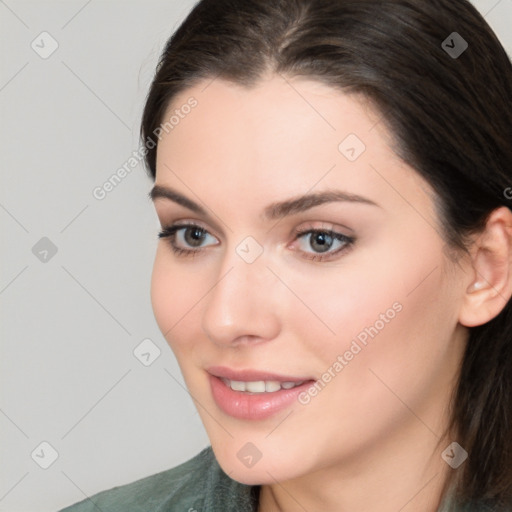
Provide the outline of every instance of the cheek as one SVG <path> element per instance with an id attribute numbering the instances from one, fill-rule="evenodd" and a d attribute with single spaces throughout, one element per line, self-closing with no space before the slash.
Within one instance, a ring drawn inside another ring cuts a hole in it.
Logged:
<path id="1" fill-rule="evenodd" d="M 441 320 L 452 321 L 455 305 L 450 294 L 450 284 L 442 277 L 443 257 L 441 241 L 426 233 L 420 237 L 412 228 L 411 233 L 405 233 L 401 236 L 393 232 L 376 238 L 368 245 L 351 255 L 329 273 L 325 271 L 319 273 L 316 279 L 310 275 L 306 277 L 297 277 L 297 292 L 308 298 L 308 304 L 334 333 L 329 333 L 324 326 L 325 339 L 331 352 L 348 349 L 353 339 L 358 339 L 364 348 L 373 339 L 393 339 L 388 348 L 396 358 L 403 347 L 408 347 L 415 342 L 409 339 L 406 333 L 415 333 L 415 339 L 429 336 L 438 329 L 441 333 L 448 326 Z"/>
<path id="2" fill-rule="evenodd" d="M 408 408 L 419 411 L 429 406 L 434 396 L 440 396 L 447 390 L 454 372 L 451 337 L 456 324 L 455 305 L 449 284 L 441 272 L 442 262 L 441 252 L 437 253 L 430 248 L 430 257 L 411 256 L 407 265 L 403 265 L 390 254 L 383 261 L 387 263 L 383 267 L 362 265 L 360 269 L 344 273 L 345 278 L 326 286 L 329 297 L 338 297 L 331 301 L 325 300 L 324 319 L 336 332 L 336 337 L 331 336 L 332 341 L 320 347 L 324 372 L 330 371 L 336 375 L 333 379 L 324 374 L 329 381 L 315 399 L 320 410 L 341 412 L 328 415 L 327 422 L 334 432 L 342 425 L 350 432 L 376 432 L 393 424 L 397 419 L 411 414 Z M 350 411 L 349 417 L 342 411 Z M 315 295 L 314 301 L 321 299 Z"/>
<path id="3" fill-rule="evenodd" d="M 429 345 L 421 342 L 435 335 L 437 340 L 442 339 L 438 334 L 448 327 L 441 319 L 449 313 L 449 298 L 442 299 L 443 286 L 448 287 L 441 278 L 442 255 L 440 243 L 428 237 L 416 238 L 405 236 L 392 238 L 390 234 L 384 240 L 393 239 L 395 243 L 381 243 L 377 240 L 343 259 L 338 266 L 330 269 L 319 269 L 318 273 L 298 274 L 293 276 L 294 290 L 298 296 L 303 298 L 311 312 L 298 307 L 289 311 L 290 318 L 303 330 L 297 333 L 298 338 L 306 341 L 327 368 L 341 355 L 352 348 L 358 355 L 350 358 L 369 365 L 376 361 L 386 360 L 396 369 L 398 363 L 410 356 L 413 349 L 415 358 L 429 355 Z M 430 347 L 435 352 L 435 342 Z"/>
<path id="4" fill-rule="evenodd" d="M 378 331 L 387 329 L 388 323 L 382 323 L 381 314 L 391 323 L 402 313 L 397 313 L 404 295 L 401 285 L 403 274 L 398 272 L 393 275 L 387 267 L 398 268 L 389 261 L 387 254 L 380 258 L 373 253 L 361 251 L 352 255 L 337 266 L 330 269 L 319 268 L 317 272 L 303 272 L 289 277 L 288 282 L 293 282 L 294 293 L 303 300 L 304 306 L 292 297 L 289 298 L 287 317 L 289 321 L 287 327 L 297 325 L 295 338 L 310 345 L 309 349 L 314 348 L 315 355 L 321 357 L 324 365 L 335 360 L 337 356 L 350 349 L 352 340 L 359 337 L 364 347 L 364 342 L 369 336 L 365 329 L 377 324 Z M 375 262 L 386 261 L 381 266 Z"/>
<path id="5" fill-rule="evenodd" d="M 163 333 L 167 332 L 173 325 L 172 319 L 176 301 L 173 298 L 172 290 L 173 282 L 172 275 L 167 267 L 160 242 L 156 252 L 151 279 L 151 302 L 155 318 L 160 329 Z"/>
<path id="6" fill-rule="evenodd" d="M 180 348 L 179 340 L 185 340 L 184 335 L 194 315 L 194 306 L 200 301 L 202 288 L 199 282 L 194 282 L 194 275 L 184 270 L 172 257 L 165 245 L 161 242 L 157 249 L 151 279 L 151 301 L 154 315 L 157 323 L 162 333 L 173 350 Z"/>

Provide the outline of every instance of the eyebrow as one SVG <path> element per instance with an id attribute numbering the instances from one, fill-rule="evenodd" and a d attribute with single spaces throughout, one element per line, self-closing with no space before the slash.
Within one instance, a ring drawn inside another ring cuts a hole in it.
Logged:
<path id="1" fill-rule="evenodd" d="M 381 206 L 369 199 L 362 196 L 337 190 L 330 190 L 322 192 L 308 194 L 289 199 L 284 201 L 272 203 L 265 208 L 263 212 L 263 218 L 266 220 L 274 220 L 305 211 L 309 209 L 326 203 L 337 202 L 346 202 L 363 204 L 380 207 Z M 183 206 L 198 214 L 209 216 L 205 209 L 190 199 L 180 193 L 174 189 L 159 185 L 155 185 L 148 194 L 149 198 L 153 201 L 160 198 L 165 198 Z"/>

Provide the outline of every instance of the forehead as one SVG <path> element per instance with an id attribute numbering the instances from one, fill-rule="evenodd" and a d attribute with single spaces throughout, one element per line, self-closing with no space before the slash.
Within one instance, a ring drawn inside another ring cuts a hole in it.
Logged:
<path id="1" fill-rule="evenodd" d="M 392 139 L 381 122 L 381 114 L 360 96 L 344 93 L 317 81 L 271 76 L 250 89 L 220 79 L 206 80 L 184 91 L 174 98 L 164 117 L 164 122 L 173 115 L 180 120 L 159 140 L 157 155 L 157 183 L 172 186 L 186 192 L 185 183 L 196 192 L 220 195 L 225 199 L 243 195 L 252 202 L 258 200 L 264 203 L 304 193 L 313 189 L 343 188 L 351 193 L 364 195 L 380 203 L 397 203 L 401 194 L 417 202 L 417 195 L 429 188 L 417 173 L 398 158 L 391 148 Z M 192 98 L 197 102 L 193 109 L 183 108 Z"/>
<path id="2" fill-rule="evenodd" d="M 296 155 L 306 143 L 306 148 L 318 146 L 318 138 L 324 142 L 322 150 L 329 148 L 337 150 L 340 137 L 352 133 L 365 137 L 374 148 L 381 147 L 378 130 L 369 134 L 381 118 L 379 113 L 374 111 L 361 95 L 347 94 L 316 81 L 274 75 L 261 81 L 250 89 L 221 79 L 206 80 L 184 91 L 174 99 L 164 116 L 164 121 L 183 110 L 190 111 L 186 115 L 181 115 L 179 125 L 173 127 L 173 138 L 176 145 L 192 135 L 197 145 L 215 139 L 217 149 L 230 148 L 229 154 L 236 154 L 237 142 L 244 144 L 241 149 L 246 153 L 251 150 L 255 154 L 262 155 L 279 147 L 284 149 L 293 146 L 290 156 Z M 192 110 L 186 106 L 191 97 L 198 103 Z"/>

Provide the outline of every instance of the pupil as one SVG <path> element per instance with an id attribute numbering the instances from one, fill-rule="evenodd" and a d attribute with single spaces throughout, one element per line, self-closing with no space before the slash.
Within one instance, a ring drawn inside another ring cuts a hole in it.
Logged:
<path id="1" fill-rule="evenodd" d="M 185 238 L 187 239 L 187 243 L 190 245 L 195 246 L 193 245 L 199 245 L 202 240 L 204 236 L 203 230 L 198 228 L 189 228 L 186 232 Z M 191 233 L 192 237 L 187 237 L 187 233 Z M 192 243 L 189 242 L 192 240 Z M 196 242 L 200 242 L 198 243 L 196 244 Z"/>
<path id="2" fill-rule="evenodd" d="M 314 237 L 314 241 L 319 243 L 320 252 L 324 252 L 329 249 L 330 242 L 332 242 L 332 238 L 329 234 L 323 233 L 316 233 Z"/>

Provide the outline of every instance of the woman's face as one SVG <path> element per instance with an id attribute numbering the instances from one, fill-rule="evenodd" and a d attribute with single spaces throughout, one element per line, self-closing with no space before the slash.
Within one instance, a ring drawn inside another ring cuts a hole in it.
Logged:
<path id="1" fill-rule="evenodd" d="M 446 423 L 446 408 L 466 339 L 466 330 L 457 323 L 463 293 L 460 277 L 461 268 L 447 260 L 429 185 L 395 155 L 379 115 L 359 99 L 316 82 L 272 76 L 251 91 L 219 79 L 201 83 L 176 97 L 164 120 L 175 114 L 171 129 L 164 130 L 158 146 L 156 186 L 172 189 L 202 210 L 191 208 L 156 193 L 153 201 L 162 227 L 191 224 L 159 240 L 152 278 L 152 302 L 157 323 L 172 348 L 222 468 L 234 479 L 249 484 L 282 481 L 335 466 L 342 471 L 370 456 L 390 450 L 405 439 L 436 441 Z M 295 200 L 331 192 L 331 201 Z M 290 390 L 282 382 L 305 383 Z M 171 244 L 191 253 L 174 253 Z"/>

